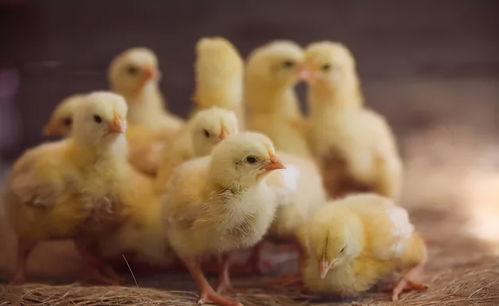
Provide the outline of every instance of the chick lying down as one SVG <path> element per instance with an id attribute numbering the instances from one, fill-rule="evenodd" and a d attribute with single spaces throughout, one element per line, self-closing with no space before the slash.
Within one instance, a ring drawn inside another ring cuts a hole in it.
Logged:
<path id="1" fill-rule="evenodd" d="M 397 300 L 401 292 L 406 289 L 422 289 L 427 287 L 415 282 L 427 256 L 425 243 L 410 222 L 406 210 L 394 204 L 393 200 L 373 194 L 367 193 L 350 196 L 330 203 L 318 210 L 314 216 L 299 230 L 299 238 L 307 252 L 302 273 L 303 281 L 306 288 L 314 292 L 344 296 L 356 296 L 396 273 L 401 273 L 402 277 L 392 291 L 392 300 Z"/>

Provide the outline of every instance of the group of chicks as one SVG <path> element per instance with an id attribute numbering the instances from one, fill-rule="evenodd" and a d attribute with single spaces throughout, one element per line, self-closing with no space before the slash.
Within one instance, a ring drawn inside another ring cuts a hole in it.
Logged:
<path id="1" fill-rule="evenodd" d="M 72 239 L 85 261 L 85 276 L 110 284 L 119 283 L 119 277 L 110 263 L 126 254 L 131 261 L 166 267 L 182 261 L 199 288 L 200 302 L 233 305 L 240 304 L 222 294 L 233 289 L 229 277 L 230 258 L 235 250 L 249 249 L 251 265 L 258 271 L 262 264 L 261 241 L 296 243 L 300 259 L 300 270 L 295 277 L 309 291 L 328 295 L 356 296 L 398 272 L 400 277 L 393 287 L 392 298 L 397 300 L 401 292 L 408 289 L 424 289 L 424 285 L 416 282 L 426 258 L 426 246 L 410 222 L 406 210 L 395 204 L 400 194 L 402 165 L 391 130 L 382 116 L 364 107 L 353 56 L 343 44 L 331 42 L 312 43 L 305 50 L 291 41 L 275 41 L 253 50 L 245 63 L 231 43 L 223 38 L 201 38 L 196 47 L 194 108 L 187 122 L 168 112 L 158 87 L 160 73 L 156 56 L 147 48 L 133 48 L 114 57 L 109 68 L 110 90 L 70 96 L 58 105 L 44 130 L 45 135 L 65 138 L 29 149 L 15 163 L 10 174 L 6 195 L 7 210 L 18 238 L 17 267 L 13 283 L 26 281 L 26 263 L 29 253 L 39 241 L 54 239 Z M 220 283 L 215 291 L 204 276 L 202 262 L 212 257 L 216 257 Z M 294 87 L 301 79 L 308 84 L 308 116 L 304 116 L 300 110 Z"/>

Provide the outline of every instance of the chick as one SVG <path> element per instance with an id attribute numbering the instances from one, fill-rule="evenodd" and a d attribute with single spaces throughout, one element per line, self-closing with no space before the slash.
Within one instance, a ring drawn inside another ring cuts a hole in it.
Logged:
<path id="1" fill-rule="evenodd" d="M 299 108 L 298 101 L 293 87 L 297 83 L 300 71 L 300 66 L 303 60 L 303 50 L 293 42 L 287 41 L 276 41 L 256 49 L 250 54 L 246 64 L 245 81 L 245 100 L 247 104 L 247 128 L 267 134 L 273 141 L 277 149 L 281 151 L 307 157 L 311 156 L 306 140 L 303 117 Z"/>
<path id="2" fill-rule="evenodd" d="M 71 131 L 73 119 L 73 110 L 77 103 L 83 96 L 82 94 L 76 94 L 68 97 L 62 100 L 57 106 L 53 112 L 48 122 L 42 131 L 45 136 L 52 136 L 65 137 L 69 135 Z"/>
<path id="3" fill-rule="evenodd" d="M 127 149 L 124 134 L 126 127 L 126 104 L 123 98 L 112 93 L 98 92 L 82 98 L 76 107 L 71 136 L 58 142 L 43 144 L 24 153 L 15 163 L 9 177 L 6 193 L 7 210 L 18 238 L 18 263 L 13 282 L 18 283 L 25 281 L 26 275 L 26 261 L 30 252 L 39 241 L 52 239 L 73 238 L 86 234 L 104 231 L 118 220 L 122 207 L 117 199 L 120 178 L 126 177 L 125 169 Z M 85 250 L 84 244 L 76 243 L 83 256 L 90 254 Z"/>
<path id="4" fill-rule="evenodd" d="M 397 300 L 401 292 L 406 289 L 416 289 L 420 290 L 427 287 L 415 282 L 426 260 L 427 253 L 425 244 L 410 222 L 406 210 L 394 204 L 393 200 L 373 194 L 366 193 L 351 196 L 329 203 L 317 211 L 314 215 L 299 231 L 300 240 L 306 251 L 306 257 L 302 271 L 303 283 L 311 291 L 342 296 L 356 296 L 370 288 L 380 281 L 384 280 L 396 272 L 403 274 L 392 292 L 392 300 Z"/>
<path id="5" fill-rule="evenodd" d="M 235 112 L 241 126 L 243 126 L 244 118 L 244 114 L 242 101 L 243 97 L 243 62 L 236 48 L 227 40 L 221 37 L 215 37 L 211 38 L 203 38 L 198 41 L 196 48 L 197 57 L 195 65 L 196 83 L 196 88 L 193 100 L 196 104 L 195 111 L 215 106 L 227 109 Z"/>
<path id="6" fill-rule="evenodd" d="M 215 145 L 230 135 L 238 132 L 238 121 L 234 112 L 224 109 L 216 107 L 211 107 L 200 111 L 191 118 L 186 124 L 176 138 L 171 144 L 163 149 L 160 164 L 159 172 L 156 180 L 158 190 L 161 191 L 165 188 L 166 183 L 171 174 L 173 169 L 178 165 L 188 160 L 198 157 L 204 156 L 209 154 Z"/>
<path id="7" fill-rule="evenodd" d="M 179 118 L 171 114 L 165 109 L 164 100 L 160 92 L 158 85 L 160 74 L 158 67 L 158 62 L 155 54 L 148 48 L 139 47 L 129 49 L 118 55 L 112 61 L 109 68 L 109 79 L 112 90 L 124 96 L 128 104 L 128 119 L 130 124 L 142 126 L 147 128 L 163 130 L 165 134 L 175 134 L 181 126 L 183 121 Z"/>
<path id="8" fill-rule="evenodd" d="M 169 180 L 164 199 L 164 212 L 170 243 L 190 272 L 200 289 L 200 302 L 207 303 L 211 302 L 221 305 L 236 305 L 237 303 L 215 292 L 204 276 L 200 266 L 201 258 L 211 255 L 220 255 L 238 249 L 251 247 L 262 238 L 273 219 L 276 202 L 270 190 L 263 181 L 264 177 L 272 171 L 285 168 L 277 158 L 271 140 L 258 133 L 245 132 L 232 135 L 215 147 L 210 156 L 189 161 L 177 167 Z M 223 268 L 221 276 L 223 282 L 228 282 L 228 271 Z"/>
<path id="9" fill-rule="evenodd" d="M 350 192 L 371 191 L 393 198 L 398 198 L 400 193 L 402 176 L 402 164 L 392 132 L 383 117 L 371 110 L 364 108 L 353 57 L 347 48 L 341 44 L 329 42 L 320 42 L 309 45 L 305 52 L 306 69 L 301 72 L 308 78 L 309 89 L 308 93 L 309 111 L 309 138 L 312 150 L 324 177 L 324 181 L 330 195 L 334 197 L 343 195 Z"/>

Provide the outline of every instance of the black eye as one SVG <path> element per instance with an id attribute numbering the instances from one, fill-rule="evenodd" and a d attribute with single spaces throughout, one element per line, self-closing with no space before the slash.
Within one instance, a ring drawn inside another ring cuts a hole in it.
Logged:
<path id="1" fill-rule="evenodd" d="M 253 156 L 248 156 L 247 158 L 246 156 L 246 161 L 251 164 L 253 164 L 257 162 L 257 158 Z"/>
<path id="2" fill-rule="evenodd" d="M 70 125 L 71 127 L 72 122 L 72 118 L 67 117 L 69 118 L 65 118 L 64 117 L 63 122 L 64 125 L 69 127 Z"/>
<path id="3" fill-rule="evenodd" d="M 342 248 L 339 253 L 343 253 L 345 251 L 346 247 L 346 246 Z"/>
<path id="4" fill-rule="evenodd" d="M 325 72 L 330 70 L 331 68 L 331 64 L 325 64 L 321 66 L 321 70 Z"/>
<path id="5" fill-rule="evenodd" d="M 210 136 L 210 134 L 208 130 L 204 129 L 203 128 L 203 133 L 205 137 L 209 138 Z"/>
<path id="6" fill-rule="evenodd" d="M 95 122 L 97 123 L 101 123 L 102 122 L 102 118 L 100 116 L 96 115 L 93 116 Z"/>
<path id="7" fill-rule="evenodd" d="M 294 67 L 295 63 L 294 62 L 290 60 L 287 60 L 283 62 L 282 65 L 283 68 L 290 68 Z"/>
<path id="8" fill-rule="evenodd" d="M 127 73 L 131 75 L 135 75 L 138 74 L 139 70 L 136 66 L 131 65 L 126 68 Z"/>

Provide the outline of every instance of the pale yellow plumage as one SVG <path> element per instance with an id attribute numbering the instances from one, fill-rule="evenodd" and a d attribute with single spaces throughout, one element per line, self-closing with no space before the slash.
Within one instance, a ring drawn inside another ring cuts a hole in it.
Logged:
<path id="1" fill-rule="evenodd" d="M 200 111 L 193 116 L 186 124 L 174 140 L 162 150 L 161 154 L 159 172 L 156 180 L 158 190 L 163 191 L 173 169 L 178 165 L 188 160 L 209 154 L 214 146 L 230 135 L 238 132 L 238 122 L 237 118 L 233 112 L 219 107 L 212 107 Z"/>
<path id="2" fill-rule="evenodd" d="M 43 133 L 46 136 L 55 136 L 64 137 L 69 135 L 71 131 L 72 124 L 73 118 L 73 111 L 76 106 L 77 102 L 84 96 L 81 94 L 76 94 L 68 97 L 62 100 L 56 107 L 52 113 L 50 118 L 48 122 L 44 128 Z"/>
<path id="3" fill-rule="evenodd" d="M 14 164 L 7 188 L 7 208 L 18 238 L 18 266 L 15 281 L 22 282 L 24 278 L 25 261 L 31 249 L 38 241 L 51 239 L 90 236 L 113 226 L 123 218 L 126 210 L 119 196 L 121 187 L 120 180 L 126 176 L 127 154 L 126 140 L 123 134 L 126 128 L 126 104 L 121 96 L 104 92 L 97 92 L 81 98 L 77 106 L 71 137 L 54 143 L 44 144 L 28 151 Z"/>
<path id="4" fill-rule="evenodd" d="M 406 210 L 396 205 L 391 199 L 373 194 L 368 193 L 349 196 L 343 199 L 331 202 L 317 211 L 312 217 L 299 231 L 300 240 L 306 251 L 306 258 L 302 271 L 304 284 L 311 291 L 342 296 L 356 296 L 369 289 L 377 283 L 386 279 L 396 272 L 403 273 L 402 281 L 416 282 L 414 278 L 426 260 L 426 248 L 423 241 L 410 222 Z M 400 292 L 394 292 L 394 299 L 398 298 Z"/>
<path id="5" fill-rule="evenodd" d="M 238 249 L 247 248 L 257 243 L 266 232 L 272 221 L 276 205 L 276 201 L 270 189 L 262 179 L 267 173 L 283 167 L 276 158 L 271 140 L 260 134 L 246 132 L 231 136 L 216 146 L 210 156 L 189 161 L 175 168 L 167 186 L 164 201 L 164 216 L 171 245 L 186 264 L 200 289 L 201 300 L 205 302 L 212 301 L 226 305 L 233 302 L 214 292 L 202 274 L 199 263 L 203 257 L 210 255 L 220 255 Z"/>
<path id="6" fill-rule="evenodd" d="M 303 59 L 303 50 L 293 42 L 285 41 L 276 41 L 256 49 L 249 55 L 246 65 L 244 90 L 247 107 L 247 120 L 246 124 L 249 129 L 261 132 L 270 137 L 278 150 L 285 152 L 307 157 L 311 155 L 306 141 L 303 117 L 299 108 L 298 101 L 294 90 L 294 86 L 298 80 L 299 69 Z"/>
<path id="7" fill-rule="evenodd" d="M 109 79 L 112 90 L 124 96 L 128 104 L 128 119 L 130 124 L 143 126 L 147 128 L 163 130 L 167 134 L 176 133 L 183 123 L 181 119 L 173 115 L 166 110 L 163 98 L 158 87 L 159 71 L 156 55 L 149 49 L 140 47 L 142 48 L 132 48 L 125 51 L 116 56 L 112 61 L 109 68 Z"/>
<path id="8" fill-rule="evenodd" d="M 383 117 L 373 111 L 363 107 L 363 101 L 353 58 L 349 51 L 341 44 L 328 42 L 313 43 L 306 49 L 305 54 L 309 86 L 308 100 L 309 104 L 309 137 L 311 148 L 323 173 L 326 186 L 331 196 L 340 196 L 349 192 L 362 191 L 373 191 L 396 199 L 400 194 L 402 175 L 402 163 L 396 147 L 395 139 L 390 128 Z"/>
<path id="9" fill-rule="evenodd" d="M 236 113 L 241 127 L 244 123 L 243 94 L 243 62 L 236 48 L 227 40 L 221 37 L 214 37 L 212 38 L 203 38 L 199 40 L 196 46 L 196 60 L 195 65 L 196 83 L 196 87 L 193 99 L 196 105 L 195 111 L 215 106 L 227 109 Z"/>

